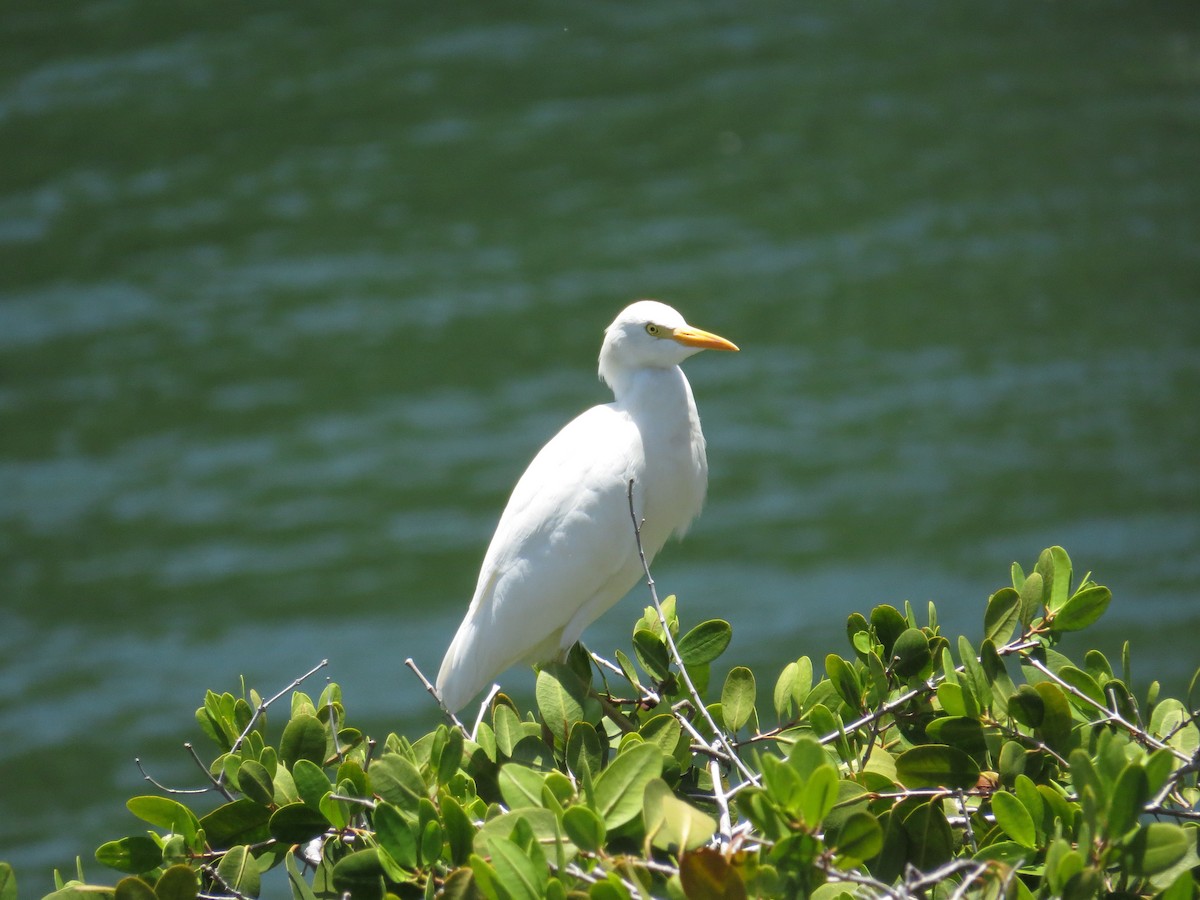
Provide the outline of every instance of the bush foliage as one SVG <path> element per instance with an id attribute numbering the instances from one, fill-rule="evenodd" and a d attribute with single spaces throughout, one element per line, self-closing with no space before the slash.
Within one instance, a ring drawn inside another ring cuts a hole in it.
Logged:
<path id="1" fill-rule="evenodd" d="M 1085 577 L 1074 585 L 1068 554 L 1055 546 L 1043 552 L 1029 575 L 1013 564 L 1010 584 L 988 597 L 975 641 L 942 635 L 932 602 L 922 622 L 913 608 L 882 605 L 847 620 L 848 652 L 790 661 L 769 682 L 736 665 L 717 683 L 710 674 L 731 640 L 731 625 L 718 619 L 683 628 L 672 597 L 649 607 L 633 629 L 632 651 L 607 662 L 576 645 L 566 661 L 539 670 L 535 711 L 523 712 L 503 693 L 489 698 L 473 728 L 451 723 L 413 740 L 393 734 L 378 743 L 348 724 L 340 688 L 331 682 L 315 700 L 299 689 L 318 668 L 267 701 L 256 692 L 209 694 L 195 716 L 217 751 L 206 769 L 208 797 L 169 791 L 128 800 L 129 813 L 151 827 L 103 844 L 95 860 L 126 875 L 110 887 L 58 876 L 56 897 L 108 897 L 131 900 L 259 897 L 267 871 L 297 899 L 406 897 L 532 900 L 544 897 L 1068 897 L 1193 897 L 1197 889 L 1199 685 L 1194 678 L 1186 701 L 1162 696 L 1157 682 L 1135 697 L 1127 645 L 1116 665 L 1095 649 L 1074 661 L 1056 649 L 1062 636 L 1091 626 L 1109 606 L 1111 591 Z M 17 896 L 12 870 L 0 863 L 0 900 Z M 272 727 L 289 692 L 290 708 L 281 728 Z"/>

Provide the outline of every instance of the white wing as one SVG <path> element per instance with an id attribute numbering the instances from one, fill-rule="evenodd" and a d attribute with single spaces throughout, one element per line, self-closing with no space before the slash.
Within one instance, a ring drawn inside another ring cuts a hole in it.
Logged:
<path id="1" fill-rule="evenodd" d="M 627 414 L 611 404 L 591 408 L 564 427 L 534 458 L 514 489 L 488 549 L 470 608 L 445 656 L 437 680 L 438 691 L 448 708 L 456 711 L 508 667 L 522 660 L 545 661 L 577 639 L 585 627 L 628 592 L 642 572 L 628 509 L 628 483 L 631 478 L 640 482 L 646 466 L 640 431 Z"/>

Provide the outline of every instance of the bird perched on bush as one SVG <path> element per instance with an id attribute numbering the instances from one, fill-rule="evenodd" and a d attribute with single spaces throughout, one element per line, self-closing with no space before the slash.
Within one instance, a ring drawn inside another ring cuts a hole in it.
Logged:
<path id="1" fill-rule="evenodd" d="M 641 541 L 647 561 L 652 560 L 671 534 L 682 534 L 701 509 L 708 484 L 705 442 L 691 388 L 679 364 L 702 349 L 739 350 L 731 341 L 690 326 L 676 310 L 655 300 L 640 300 L 626 307 L 606 329 L 599 359 L 599 376 L 613 390 L 614 402 L 593 407 L 572 420 L 539 451 L 514 488 L 485 556 L 471 604 L 441 664 L 436 686 L 445 707 L 456 712 L 506 669 L 520 661 L 539 663 L 563 655 L 589 625 L 625 595 L 643 574 L 629 512 L 628 485 L 633 482 L 634 513 L 642 524 Z"/>

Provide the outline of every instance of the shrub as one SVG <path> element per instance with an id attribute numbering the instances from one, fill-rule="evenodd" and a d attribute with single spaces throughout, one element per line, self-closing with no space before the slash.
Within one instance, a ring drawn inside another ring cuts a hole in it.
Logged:
<path id="1" fill-rule="evenodd" d="M 709 676 L 733 633 L 728 622 L 713 619 L 683 629 L 672 597 L 654 603 L 634 625 L 631 656 L 618 650 L 612 663 L 575 646 L 567 659 L 537 672 L 536 710 L 523 713 L 502 693 L 489 698 L 472 728 L 450 723 L 414 740 L 392 734 L 379 744 L 347 724 L 341 689 L 330 683 L 315 701 L 298 688 L 323 664 L 268 700 L 251 691 L 207 695 L 196 720 L 218 751 L 204 771 L 220 804 L 201 815 L 186 794 L 134 797 L 127 808 L 152 829 L 101 845 L 95 859 L 127 876 L 104 888 L 59 878 L 55 897 L 180 900 L 258 897 L 266 871 L 281 867 L 295 900 L 338 897 L 631 898 L 850 897 L 1193 897 L 1197 885 L 1198 682 L 1194 678 L 1186 701 L 1161 696 L 1157 682 L 1140 698 L 1131 689 L 1128 644 L 1117 667 L 1095 649 L 1076 662 L 1055 649 L 1064 633 L 1085 630 L 1105 612 L 1112 595 L 1087 576 L 1074 585 L 1068 554 L 1056 546 L 1043 552 L 1030 575 L 1014 564 L 1010 584 L 988 597 L 976 642 L 942 635 L 932 602 L 923 622 L 909 604 L 849 616 L 847 654 L 789 661 L 763 691 L 754 672 L 735 665 L 718 687 Z M 276 738 L 267 724 L 290 691 L 290 714 Z M 0 900 L 16 898 L 12 870 L 0 865 Z"/>

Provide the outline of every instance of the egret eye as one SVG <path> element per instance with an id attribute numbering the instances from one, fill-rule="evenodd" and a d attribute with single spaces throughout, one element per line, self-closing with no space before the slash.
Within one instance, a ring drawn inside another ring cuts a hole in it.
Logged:
<path id="1" fill-rule="evenodd" d="M 661 328 L 656 324 L 652 323 L 648 323 L 645 328 L 648 334 L 655 337 L 659 336 L 661 332 Z"/>

